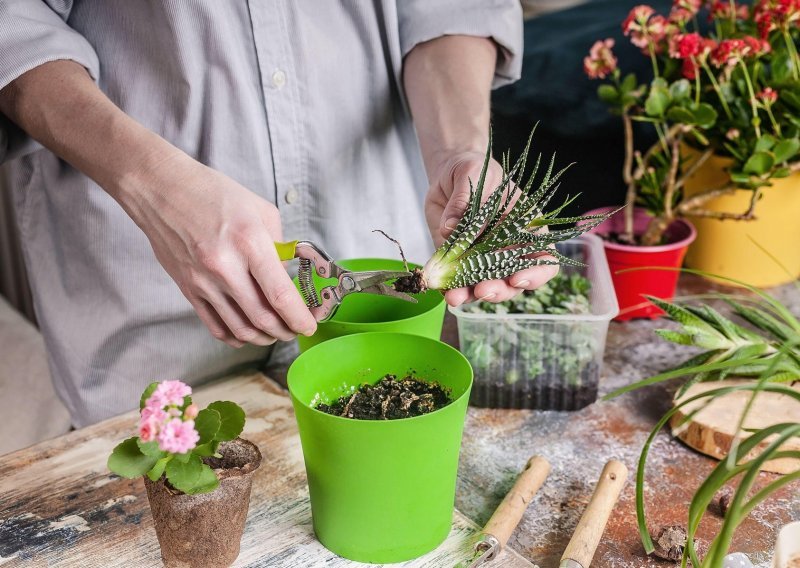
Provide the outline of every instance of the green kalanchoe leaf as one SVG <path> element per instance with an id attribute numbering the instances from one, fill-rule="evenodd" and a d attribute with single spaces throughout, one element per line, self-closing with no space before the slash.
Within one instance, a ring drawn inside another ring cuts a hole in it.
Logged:
<path id="1" fill-rule="evenodd" d="M 167 479 L 173 487 L 187 494 L 198 494 L 213 491 L 218 485 L 219 481 L 215 474 L 208 465 L 202 462 L 201 458 L 195 455 L 191 455 L 190 459 L 185 463 L 175 460 L 170 461 L 167 465 L 166 470 Z"/>
<path id="2" fill-rule="evenodd" d="M 159 459 L 151 470 L 147 472 L 147 475 L 150 480 L 154 482 L 161 478 L 167 465 L 172 458 L 171 456 L 166 456 Z"/>
<path id="3" fill-rule="evenodd" d="M 220 441 L 228 441 L 233 440 L 241 434 L 245 424 L 245 414 L 242 408 L 238 404 L 228 401 L 217 401 L 208 405 L 208 409 L 218 412 L 221 420 L 219 428 L 213 439 Z"/>
<path id="4" fill-rule="evenodd" d="M 125 478 L 133 478 L 140 477 L 144 475 L 155 466 L 159 458 L 152 456 L 143 454 L 140 449 L 137 443 L 138 437 L 132 437 L 125 440 L 115 447 L 107 462 L 107 466 L 109 470 L 118 475 Z"/>
<path id="5" fill-rule="evenodd" d="M 214 440 L 220 429 L 222 421 L 220 413 L 213 408 L 209 407 L 200 411 L 195 419 L 195 427 L 200 437 L 197 445 L 202 445 Z"/>
<path id="6" fill-rule="evenodd" d="M 155 391 L 159 384 L 158 382 L 154 382 L 149 384 L 143 392 L 140 398 L 140 406 L 139 404 L 140 412 L 144 408 L 147 400 L 153 393 Z"/>

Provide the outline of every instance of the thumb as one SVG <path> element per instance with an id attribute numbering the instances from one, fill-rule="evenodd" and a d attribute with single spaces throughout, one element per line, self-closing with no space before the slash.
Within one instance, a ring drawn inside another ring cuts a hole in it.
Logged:
<path id="1" fill-rule="evenodd" d="M 460 184 L 455 186 L 453 191 L 444 209 L 440 222 L 440 232 L 443 238 L 447 238 L 454 230 L 463 216 L 469 203 L 469 185 Z"/>
<path id="2" fill-rule="evenodd" d="M 469 176 L 456 174 L 453 179 L 453 191 L 443 212 L 440 223 L 440 231 L 443 237 L 447 238 L 457 226 L 469 206 L 470 192 L 470 179 L 473 186 L 477 185 L 480 175 L 481 164 L 476 164 Z M 484 183 L 482 194 L 480 197 L 481 203 L 485 202 L 502 180 L 502 169 L 494 160 L 488 169 Z"/>

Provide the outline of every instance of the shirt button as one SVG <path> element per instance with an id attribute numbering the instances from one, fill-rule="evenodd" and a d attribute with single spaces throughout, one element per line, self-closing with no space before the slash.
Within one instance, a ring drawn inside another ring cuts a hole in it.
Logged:
<path id="1" fill-rule="evenodd" d="M 299 197 L 299 193 L 297 189 L 292 186 L 286 193 L 284 197 L 286 203 L 290 205 L 297 201 L 298 197 Z"/>
<path id="2" fill-rule="evenodd" d="M 281 89 L 286 83 L 287 78 L 286 73 L 282 70 L 279 69 L 274 71 L 271 78 L 273 87 L 277 89 Z"/>

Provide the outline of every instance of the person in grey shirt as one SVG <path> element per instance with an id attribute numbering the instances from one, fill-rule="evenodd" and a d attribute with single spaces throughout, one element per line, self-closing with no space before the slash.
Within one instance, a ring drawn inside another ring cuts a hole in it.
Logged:
<path id="1" fill-rule="evenodd" d="M 413 260 L 424 261 L 463 213 L 470 175 L 476 178 L 487 143 L 490 89 L 518 78 L 522 20 L 518 0 L 0 0 L 0 161 L 6 161 L 39 323 L 45 338 L 56 389 L 68 407 L 75 426 L 83 426 L 131 408 L 146 383 L 176 377 L 194 384 L 243 364 L 265 359 L 270 344 L 315 332 L 316 324 L 274 251 L 273 240 L 298 238 L 318 242 L 336 258 L 395 254 L 369 230 L 379 227 L 401 240 Z M 478 297 L 500 302 L 553 276 L 549 266 L 446 294 L 453 305 Z M 492 163 L 491 175 L 497 181 L 499 165 Z"/>

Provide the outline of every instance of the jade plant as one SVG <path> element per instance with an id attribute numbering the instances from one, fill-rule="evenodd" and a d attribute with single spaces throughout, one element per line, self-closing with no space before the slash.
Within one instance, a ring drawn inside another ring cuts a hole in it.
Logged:
<path id="1" fill-rule="evenodd" d="M 753 401 L 762 392 L 779 393 L 800 404 L 800 392 L 784 383 L 800 380 L 800 322 L 780 301 L 763 291 L 747 286 L 757 297 L 752 306 L 729 295 L 720 296 L 749 327 L 735 323 L 707 305 L 684 307 L 655 300 L 681 327 L 679 331 L 663 330 L 658 334 L 671 342 L 700 347 L 704 351 L 676 368 L 609 393 L 606 398 L 611 398 L 632 390 L 679 377 L 689 377 L 689 382 L 720 380 L 730 376 L 754 378 L 731 387 L 729 383 L 693 396 L 680 395 L 674 406 L 658 421 L 645 442 L 637 467 L 636 502 L 639 531 L 646 553 L 653 553 L 656 549 L 648 530 L 644 499 L 645 469 L 650 448 L 660 430 L 679 412 L 686 414 L 676 426 L 683 426 L 711 401 L 738 391 L 751 392 L 748 403 L 737 423 L 738 434 L 726 458 L 722 459 L 701 484 L 692 498 L 686 522 L 686 539 L 681 556 L 681 566 L 712 568 L 723 565 L 723 559 L 730 547 L 735 530 L 755 507 L 779 489 L 800 478 L 800 468 L 770 481 L 758 490 L 753 489 L 763 463 L 777 459 L 800 459 L 800 452 L 784 449 L 785 442 L 800 435 L 800 424 L 789 420 L 760 429 L 745 429 L 744 425 Z M 737 481 L 738 485 L 727 503 L 722 524 L 703 558 L 699 556 L 695 538 L 699 524 L 716 495 L 727 486 Z M 686 407 L 700 402 L 699 406 L 687 412 Z"/>
<path id="2" fill-rule="evenodd" d="M 561 212 L 576 198 L 568 198 L 559 206 L 546 213 L 545 209 L 558 189 L 558 182 L 569 166 L 554 173 L 555 154 L 551 159 L 540 180 L 536 183 L 542 160 L 539 154 L 526 180 L 525 173 L 533 132 L 519 158 L 512 168 L 508 154 L 502 158 L 503 179 L 496 188 L 486 187 L 487 173 L 492 153 L 491 138 L 487 149 L 482 169 L 477 182 L 470 181 L 470 194 L 465 212 L 454 230 L 421 269 L 415 269 L 410 277 L 398 279 L 394 287 L 402 291 L 416 293 L 431 289 L 442 290 L 471 286 L 485 280 L 502 279 L 529 267 L 545 265 L 582 265 L 553 249 L 554 244 L 576 237 L 590 230 L 606 219 L 609 215 L 591 215 L 579 217 L 560 217 Z M 552 230 L 556 225 L 569 227 Z"/>
<path id="3" fill-rule="evenodd" d="M 140 401 L 139 435 L 127 439 L 116 446 L 108 460 L 108 468 L 117 475 L 127 478 L 135 478 L 147 475 L 152 482 L 164 477 L 172 488 L 187 494 L 196 494 L 210 492 L 217 488 L 219 481 L 214 471 L 204 462 L 204 458 L 221 457 L 218 451 L 220 443 L 236 439 L 242 431 L 245 423 L 245 413 L 238 404 L 228 401 L 216 401 L 201 410 L 191 399 L 192 388 L 178 380 L 170 380 L 151 384 L 143 391 Z"/>
<path id="4" fill-rule="evenodd" d="M 754 219 L 760 194 L 773 180 L 800 171 L 800 65 L 800 3 L 796 0 L 756 0 L 750 5 L 727 0 L 674 0 L 670 13 L 665 17 L 646 4 L 633 7 L 622 25 L 624 33 L 651 63 L 653 78 L 643 83 L 633 72 L 623 76 L 613 53 L 614 39 L 597 40 L 583 64 L 589 78 L 605 80 L 597 94 L 622 120 L 624 127 L 625 156 L 622 175 L 627 186 L 625 228 L 619 239 L 630 244 L 659 245 L 667 228 L 676 218 L 695 217 L 741 220 Z M 729 158 L 729 183 L 690 195 L 684 191 L 687 180 L 714 155 Z M 744 211 L 718 211 L 707 207 L 711 201 L 741 189 L 751 191 L 749 204 Z M 658 141 L 643 153 L 634 149 L 634 122 L 651 125 Z M 641 204 L 654 216 L 643 235 L 633 235 L 633 203 Z"/>

